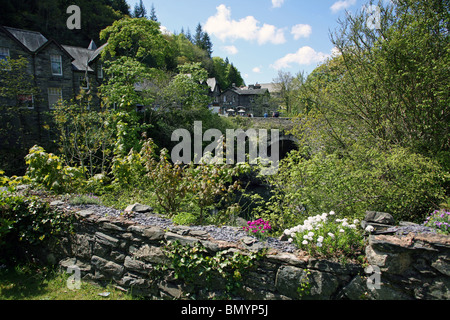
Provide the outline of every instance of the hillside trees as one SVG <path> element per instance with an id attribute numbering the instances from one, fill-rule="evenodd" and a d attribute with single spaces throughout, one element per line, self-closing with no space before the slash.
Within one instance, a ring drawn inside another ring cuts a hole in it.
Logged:
<path id="1" fill-rule="evenodd" d="M 225 60 L 220 57 L 213 57 L 212 59 L 213 61 L 214 71 L 213 75 L 216 79 L 221 89 L 225 90 L 229 88 L 234 84 L 238 87 L 245 84 L 243 78 L 238 70 L 233 64 L 229 62 L 227 57 Z"/>
<path id="2" fill-rule="evenodd" d="M 68 44 L 76 46 L 86 47 L 92 39 L 98 43 L 100 31 L 114 22 L 130 14 L 128 5 L 125 0 L 79 0 L 75 2 L 67 0 L 58 0 L 20 1 L 4 0 L 2 3 L 2 13 L 0 16 L 0 25 L 35 31 L 40 32 L 48 38 L 52 38 L 63 44 Z M 81 29 L 77 30 L 70 30 L 67 28 L 66 21 L 69 16 L 66 12 L 67 8 L 74 4 L 79 6 L 82 14 L 81 25 Z"/>

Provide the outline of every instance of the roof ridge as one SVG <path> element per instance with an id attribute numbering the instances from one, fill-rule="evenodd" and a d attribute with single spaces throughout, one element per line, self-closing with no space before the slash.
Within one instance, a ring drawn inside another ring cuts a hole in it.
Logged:
<path id="1" fill-rule="evenodd" d="M 3 26 L 4 28 L 9 29 L 25 32 L 38 34 L 43 36 L 45 37 L 41 32 L 37 31 L 30 30 L 17 28 L 7 26 Z"/>

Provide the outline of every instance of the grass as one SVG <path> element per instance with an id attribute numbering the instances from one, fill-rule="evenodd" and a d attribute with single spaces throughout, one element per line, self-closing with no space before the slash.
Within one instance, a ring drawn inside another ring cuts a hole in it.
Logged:
<path id="1" fill-rule="evenodd" d="M 104 287 L 94 284 L 81 281 L 81 289 L 69 289 L 67 285 L 67 281 L 71 275 L 67 273 L 62 273 L 50 268 L 25 265 L 0 269 L 0 300 L 133 300 L 137 299 L 130 294 L 122 291 L 110 285 Z M 110 293 L 105 297 L 98 294 Z"/>

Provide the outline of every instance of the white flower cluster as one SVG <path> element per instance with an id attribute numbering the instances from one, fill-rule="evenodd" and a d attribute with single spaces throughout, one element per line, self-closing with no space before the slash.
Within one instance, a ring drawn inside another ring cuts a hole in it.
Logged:
<path id="1" fill-rule="evenodd" d="M 284 231 L 284 234 L 288 236 L 288 241 L 292 242 L 296 236 L 297 233 L 302 234 L 308 231 L 308 233 L 303 235 L 303 239 L 302 244 L 305 245 L 314 240 L 314 231 L 319 229 L 323 227 L 323 223 L 327 222 L 329 218 L 335 215 L 335 211 L 331 211 L 328 213 L 324 213 L 320 215 L 312 216 L 305 220 L 303 224 Z M 345 228 L 356 229 L 356 226 L 359 222 L 356 218 L 351 225 L 346 217 L 342 219 L 334 219 L 335 222 L 342 223 L 338 232 L 345 233 Z M 318 236 L 316 245 L 321 248 L 324 238 L 323 236 Z M 326 235 L 334 239 L 335 235 L 330 232 Z"/>

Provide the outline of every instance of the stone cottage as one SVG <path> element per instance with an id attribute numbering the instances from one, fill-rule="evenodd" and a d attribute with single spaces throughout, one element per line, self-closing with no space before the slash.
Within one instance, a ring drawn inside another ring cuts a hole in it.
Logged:
<path id="1" fill-rule="evenodd" d="M 94 96 L 103 79 L 103 72 L 100 60 L 100 54 L 104 46 L 98 48 L 92 41 L 87 48 L 83 48 L 66 45 L 62 45 L 53 39 L 49 39 L 37 32 L 8 27 L 0 25 L 0 61 L 6 62 L 6 66 L 2 63 L 0 80 L 2 89 L 8 89 L 0 91 L 0 168 L 11 174 L 23 174 L 25 169 L 23 158 L 35 143 L 47 148 L 52 148 L 52 143 L 56 138 L 49 120 L 49 114 L 59 100 L 69 100 L 77 96 L 83 88 Z M 9 66 L 7 61 L 16 60 L 23 57 L 26 61 L 25 73 Z M 94 99 L 88 102 L 92 105 L 99 103 Z"/>
<path id="2" fill-rule="evenodd" d="M 51 110 L 58 100 L 71 99 L 79 93 L 81 89 L 90 90 L 94 94 L 103 79 L 102 65 L 99 61 L 100 54 L 104 46 L 98 48 L 92 40 L 88 48 L 83 48 L 60 44 L 52 39 L 48 39 L 38 32 L 0 26 L 0 59 L 4 60 L 11 59 L 17 59 L 22 56 L 28 60 L 28 73 L 33 76 L 35 87 L 40 89 L 37 97 L 32 95 L 16 97 L 17 101 L 0 97 L 1 105 L 17 105 L 22 101 L 29 101 L 28 108 L 41 112 Z"/>
<path id="3" fill-rule="evenodd" d="M 265 112 L 269 112 L 269 100 L 270 94 L 268 88 L 262 88 L 260 84 L 251 85 L 250 86 L 239 88 L 234 85 L 230 88 L 221 93 L 220 98 L 221 114 L 244 115 L 252 114 L 255 116 L 262 116 Z"/>

